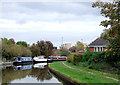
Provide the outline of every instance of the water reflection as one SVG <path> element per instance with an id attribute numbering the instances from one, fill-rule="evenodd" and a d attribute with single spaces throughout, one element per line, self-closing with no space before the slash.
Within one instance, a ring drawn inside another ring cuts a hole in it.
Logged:
<path id="1" fill-rule="evenodd" d="M 57 79 L 50 74 L 47 63 L 37 63 L 39 64 L 29 65 L 25 65 L 21 66 L 23 65 L 17 66 L 13 66 L 7 67 L 2 69 L 2 83 L 60 83 Z"/>
<path id="2" fill-rule="evenodd" d="M 30 74 L 30 76 L 35 77 L 36 77 L 38 81 L 42 81 L 43 82 L 45 80 L 50 80 L 52 77 L 49 72 L 48 70 L 49 70 L 47 66 L 46 64 L 46 66 L 40 65 L 39 64 L 38 68 L 33 68 Z M 37 67 L 35 64 L 34 67 Z M 40 69 L 40 67 L 41 67 L 41 68 Z M 44 67 L 44 68 L 43 69 L 43 67 Z"/>

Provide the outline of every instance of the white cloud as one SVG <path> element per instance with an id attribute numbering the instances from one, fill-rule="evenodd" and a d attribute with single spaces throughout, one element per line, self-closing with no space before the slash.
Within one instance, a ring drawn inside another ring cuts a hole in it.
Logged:
<path id="1" fill-rule="evenodd" d="M 100 21 L 101 21 L 105 18 L 101 16 L 100 16 L 98 11 L 94 9 L 91 7 L 91 3 L 48 3 L 5 3 L 1 5 L 3 6 L 2 11 L 3 16 L 2 17 L 0 20 L 0 31 L 1 31 L 3 35 L 1 36 L 9 38 L 13 38 L 18 41 L 19 40 L 24 40 L 30 43 L 34 43 L 38 41 L 39 40 L 49 40 L 53 42 L 56 46 L 59 46 L 61 43 L 61 38 L 63 35 L 64 39 L 64 43 L 67 42 L 72 43 L 72 44 L 82 39 L 85 43 L 89 43 L 98 36 L 99 36 L 102 31 L 104 28 L 100 26 L 99 27 Z"/>

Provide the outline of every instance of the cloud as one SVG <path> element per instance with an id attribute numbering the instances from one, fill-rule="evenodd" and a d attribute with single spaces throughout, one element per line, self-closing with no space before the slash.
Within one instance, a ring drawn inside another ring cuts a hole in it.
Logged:
<path id="1" fill-rule="evenodd" d="M 15 38 L 17 40 L 24 40 L 30 43 L 34 43 L 39 40 L 49 40 L 53 42 L 55 44 L 53 45 L 59 46 L 61 43 L 61 38 L 63 35 L 64 39 L 64 43 L 67 42 L 75 43 L 77 41 L 83 39 L 85 43 L 90 43 L 90 40 L 97 36 L 99 36 L 103 29 L 104 29 L 103 27 L 99 27 L 99 21 L 96 22 L 96 21 L 91 22 L 87 21 L 89 22 L 84 22 L 72 21 L 60 23 L 58 22 L 39 22 L 41 21 L 35 22 L 31 21 L 21 25 L 16 23 L 16 22 L 11 20 L 11 23 L 10 20 L 0 20 L 1 22 L 4 21 L 4 24 L 0 24 L 0 28 L 4 28 L 0 30 L 4 33 L 3 36 L 4 37 Z"/>
<path id="2" fill-rule="evenodd" d="M 99 26 L 100 21 L 101 21 L 105 18 L 100 15 L 98 9 L 95 9 L 91 7 L 91 2 L 70 3 L 66 2 L 57 3 L 53 2 L 55 3 L 48 2 L 50 3 L 37 2 L 31 3 L 33 2 L 18 2 L 20 3 L 13 2 L 9 2 L 7 3 L 3 2 L 2 5 L 2 17 L 0 20 L 0 29 L 2 33 L 2 37 L 13 38 L 17 41 L 20 40 L 24 40 L 31 44 L 36 42 L 39 40 L 49 40 L 55 44 L 53 45 L 60 46 L 61 42 L 61 38 L 63 35 L 64 39 L 64 43 L 67 42 L 71 43 L 73 44 L 79 40 L 83 39 L 84 42 L 89 44 L 90 42 L 98 36 L 100 36 L 100 34 L 104 28 Z"/>
<path id="3" fill-rule="evenodd" d="M 15 3 L 16 2 L 7 3 L 3 2 L 5 3 L 2 3 L 2 18 L 6 19 L 15 20 L 16 20 L 17 23 L 22 24 L 23 24 L 31 20 L 32 21 L 66 21 L 79 20 L 77 21 L 83 20 L 83 19 L 85 15 L 89 15 L 100 16 L 97 10 L 92 8 L 91 6 L 91 2 L 73 3 L 49 3 L 51 2 L 47 3 L 38 2 L 40 3 L 33 2 L 35 3 L 27 2 L 27 3 L 25 2 L 21 3 L 23 2 Z"/>

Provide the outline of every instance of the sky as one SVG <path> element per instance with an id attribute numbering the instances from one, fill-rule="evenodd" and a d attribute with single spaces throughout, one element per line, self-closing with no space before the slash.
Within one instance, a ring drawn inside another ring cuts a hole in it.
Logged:
<path id="1" fill-rule="evenodd" d="M 94 40 L 97 38 L 98 38 L 105 28 L 101 26 L 100 27 L 100 22 L 105 19 L 100 13 L 100 9 L 96 8 L 92 8 L 92 2 L 36 2 L 32 1 L 34 2 L 2 2 L 1 4 L 0 15 L 0 35 L 3 39 L 5 37 L 9 39 L 12 38 L 17 42 L 18 41 L 26 41 L 27 43 L 32 45 L 34 43 L 41 40 L 50 41 L 54 44 L 52 45 L 59 47 L 62 43 L 62 36 L 63 38 L 63 43 L 70 43 L 74 46 L 77 41 L 81 41 L 84 43 L 89 44 Z"/>

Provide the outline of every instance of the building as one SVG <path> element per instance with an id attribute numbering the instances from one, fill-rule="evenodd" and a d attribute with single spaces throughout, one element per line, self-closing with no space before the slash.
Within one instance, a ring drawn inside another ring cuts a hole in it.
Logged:
<path id="1" fill-rule="evenodd" d="M 66 44 L 62 44 L 61 47 L 68 49 L 71 47 L 71 43 L 64 43 Z"/>
<path id="2" fill-rule="evenodd" d="M 84 47 L 84 50 L 86 53 L 87 49 L 85 49 L 89 46 L 85 43 L 83 43 Z"/>
<path id="3" fill-rule="evenodd" d="M 88 45 L 88 47 L 89 47 L 91 52 L 106 51 L 104 50 L 106 50 L 106 46 L 110 43 L 106 42 L 106 40 L 99 38 L 97 38 L 97 39 Z"/>
<path id="4" fill-rule="evenodd" d="M 55 54 L 56 56 L 57 52 L 57 47 L 53 47 L 53 51 Z"/>

